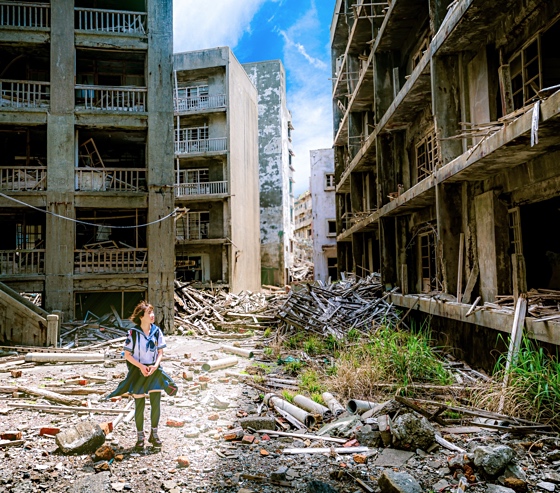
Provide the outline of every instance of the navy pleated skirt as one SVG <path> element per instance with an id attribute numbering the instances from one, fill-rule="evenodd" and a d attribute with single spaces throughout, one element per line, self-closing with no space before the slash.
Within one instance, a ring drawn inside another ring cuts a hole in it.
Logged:
<path id="1" fill-rule="evenodd" d="M 177 388 L 173 380 L 160 366 L 157 370 L 147 377 L 143 375 L 138 367 L 129 364 L 129 370 L 127 376 L 119 384 L 115 390 L 108 395 L 104 396 L 101 400 L 107 400 L 113 397 L 124 395 L 145 395 L 152 391 L 164 391 L 170 395 L 174 394 Z"/>

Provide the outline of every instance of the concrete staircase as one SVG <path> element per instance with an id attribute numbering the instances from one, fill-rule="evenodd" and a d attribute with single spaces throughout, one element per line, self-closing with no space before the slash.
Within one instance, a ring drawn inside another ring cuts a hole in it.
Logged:
<path id="1" fill-rule="evenodd" d="M 33 304 L 6 285 L 0 282 L 0 344 L 46 347 L 52 346 L 57 347 L 59 328 L 59 315 L 52 315 Z"/>

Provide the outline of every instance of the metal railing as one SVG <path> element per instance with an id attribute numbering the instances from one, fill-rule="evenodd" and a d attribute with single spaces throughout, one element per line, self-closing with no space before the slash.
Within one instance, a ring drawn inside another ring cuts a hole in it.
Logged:
<path id="1" fill-rule="evenodd" d="M 9 166 L 0 166 L 0 189 L 10 191 L 41 190 L 46 190 L 47 166 L 19 166 L 15 167 Z"/>
<path id="2" fill-rule="evenodd" d="M 36 274 L 43 274 L 45 269 L 45 249 L 21 249 L 19 250 L 0 250 L 0 275 Z"/>
<path id="3" fill-rule="evenodd" d="M 50 82 L 28 81 L 0 79 L 0 106 L 4 107 L 21 108 L 48 108 L 50 101 Z"/>
<path id="4" fill-rule="evenodd" d="M 78 250 L 74 250 L 74 273 L 78 274 L 99 273 L 132 273 L 147 272 L 147 248 L 127 248 L 125 249 L 100 249 L 94 250 L 90 249 Z"/>
<path id="5" fill-rule="evenodd" d="M 101 169 L 83 168 L 77 168 L 75 171 L 75 180 L 76 178 L 75 189 L 78 191 L 112 191 L 123 192 L 146 191 L 146 168 L 105 168 Z"/>
<path id="6" fill-rule="evenodd" d="M 76 29 L 81 30 L 101 32 L 120 33 L 146 34 L 146 26 L 147 14 L 142 12 L 111 10 L 94 9 L 88 8 L 74 8 L 77 14 L 76 25 Z"/>
<path id="7" fill-rule="evenodd" d="M 50 28 L 50 4 L 41 3 L 13 2 L 2 1 L 0 4 L 0 26 L 9 26 L 29 28 Z"/>
<path id="8" fill-rule="evenodd" d="M 147 88 L 143 87 L 113 86 L 83 85 L 76 85 L 76 107 L 88 109 L 116 111 L 138 112 L 142 112 L 146 111 L 146 102 Z"/>
<path id="9" fill-rule="evenodd" d="M 178 95 L 174 99 L 175 107 L 175 111 L 180 112 L 196 111 L 206 109 L 211 109 L 226 108 L 226 98 L 225 94 L 215 95 L 206 95 L 191 97 L 186 97 L 186 89 L 178 89 L 177 91 Z"/>
<path id="10" fill-rule="evenodd" d="M 193 183 L 180 183 L 175 186 L 175 196 L 179 197 L 201 195 L 211 195 L 228 194 L 228 181 L 217 181 L 215 182 Z"/>
<path id="11" fill-rule="evenodd" d="M 185 154 L 209 152 L 217 152 L 226 151 L 227 143 L 227 138 L 215 138 L 196 140 L 180 140 L 175 142 L 175 152 L 178 154 Z"/>

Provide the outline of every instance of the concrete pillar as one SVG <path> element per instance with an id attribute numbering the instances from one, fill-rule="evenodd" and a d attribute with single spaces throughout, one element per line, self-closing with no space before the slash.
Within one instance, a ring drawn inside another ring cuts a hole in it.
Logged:
<path id="1" fill-rule="evenodd" d="M 148 192 L 148 222 L 156 221 L 172 212 L 174 208 L 173 184 L 174 180 L 173 143 L 172 60 L 172 0 L 150 0 L 147 4 L 149 45 L 146 72 L 147 84 L 151 89 L 148 93 L 147 172 Z M 148 262 L 148 299 L 154 306 L 157 318 L 156 323 L 166 332 L 173 331 L 174 315 L 173 302 L 174 264 L 174 219 L 168 219 L 147 227 Z"/>
<path id="2" fill-rule="evenodd" d="M 447 56 L 431 57 L 432 108 L 437 138 L 441 139 L 458 134 L 460 128 L 461 106 L 459 59 L 457 55 Z M 462 153 L 462 143 L 460 139 L 438 140 L 441 162 L 441 166 L 446 164 Z"/>
<path id="3" fill-rule="evenodd" d="M 75 70 L 74 25 L 74 12 L 73 3 L 65 0 L 52 0 L 51 5 L 50 107 L 47 119 L 47 211 L 69 218 L 75 218 L 74 199 L 74 174 L 75 158 L 74 135 L 74 74 Z M 48 311 L 61 310 L 67 318 L 72 318 L 74 309 L 73 290 L 73 271 L 75 240 L 75 225 L 72 221 L 59 218 L 49 214 L 46 216 L 45 267 L 45 306 Z"/>
<path id="4" fill-rule="evenodd" d="M 359 74 L 360 62 L 357 55 L 347 55 L 347 68 L 348 72 L 347 76 L 348 84 L 348 91 L 350 95 L 353 94 L 358 82 Z"/>
<path id="5" fill-rule="evenodd" d="M 440 183 L 436 189 L 436 205 L 438 238 L 437 239 L 437 260 L 439 264 L 439 269 L 442 275 L 443 288 L 445 293 L 452 294 L 457 294 L 458 263 L 459 251 L 460 246 L 459 241 L 462 230 L 462 223 L 461 184 L 450 184 L 448 185 Z"/>
<path id="6" fill-rule="evenodd" d="M 477 231 L 477 244 L 480 278 L 480 293 L 484 301 L 492 302 L 498 294 L 511 294 L 510 269 L 511 258 L 508 254 L 509 239 L 509 233 L 507 211 L 507 207 L 498 200 L 494 191 L 489 191 L 475 197 L 475 204 Z"/>
<path id="7" fill-rule="evenodd" d="M 350 178 L 350 195 L 352 210 L 352 212 L 363 211 L 362 206 L 362 192 L 363 188 L 362 183 L 362 173 L 351 173 Z"/>
<path id="8" fill-rule="evenodd" d="M 390 52 L 379 52 L 374 55 L 374 86 L 375 116 L 376 124 L 380 121 L 393 100 L 393 54 Z"/>
<path id="9" fill-rule="evenodd" d="M 382 217 L 380 220 L 380 237 L 381 276 L 382 284 L 389 289 L 398 284 L 397 271 L 396 238 L 396 219 L 393 217 Z"/>
<path id="10" fill-rule="evenodd" d="M 433 32 L 436 33 L 439 29 L 447 13 L 447 8 L 451 1 L 452 0 L 429 0 L 430 24 Z"/>
<path id="11" fill-rule="evenodd" d="M 388 134 L 382 134 L 377 137 L 376 155 L 377 159 L 378 193 L 378 200 L 377 205 L 379 209 L 389 202 L 388 194 L 397 191 L 396 168 L 394 161 L 393 163 L 392 144 L 392 136 Z"/>
<path id="12" fill-rule="evenodd" d="M 404 294 L 408 294 L 409 286 L 414 285 L 410 282 L 414 278 L 413 274 L 416 268 L 416 266 L 410 261 L 412 260 L 411 256 L 407 256 L 407 247 L 410 240 L 409 216 L 399 216 L 395 218 L 396 225 L 396 229 L 395 233 L 396 237 L 396 261 L 398 285 L 401 287 L 401 292 Z"/>

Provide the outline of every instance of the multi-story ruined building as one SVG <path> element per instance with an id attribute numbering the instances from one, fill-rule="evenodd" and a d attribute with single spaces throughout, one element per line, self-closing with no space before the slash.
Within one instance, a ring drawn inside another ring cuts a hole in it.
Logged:
<path id="1" fill-rule="evenodd" d="M 414 0 L 390 0 L 385 4 L 348 0 L 337 0 L 331 29 L 336 173 L 338 269 L 362 274 L 379 270 L 386 288 L 399 286 L 401 294 L 392 296 L 394 302 L 434 316 L 433 325 L 443 322 L 456 329 L 446 342 L 472 353 L 482 348 L 474 341 L 475 326 L 505 331 L 511 330 L 513 315 L 485 309 L 465 318 L 470 305 L 479 295 L 484 303 L 498 302 L 500 296 L 513 295 L 535 288 L 560 289 L 560 236 L 553 231 L 560 215 L 560 173 L 556 164 L 559 154 L 560 71 L 556 47 L 560 39 L 560 1 Z M 559 332 L 550 329 L 549 322 L 526 318 L 527 327 L 541 341 L 560 344 Z M 442 303 L 421 294 L 435 292 L 456 303 Z M 487 331 L 493 343 L 497 334 Z"/>
<path id="2" fill-rule="evenodd" d="M 287 107 L 285 70 L 280 60 L 267 61 L 242 64 L 258 91 L 259 127 L 260 228 L 262 284 L 285 285 L 289 280 L 292 263 L 294 219 L 293 173 L 292 126 L 290 113 Z"/>
<path id="3" fill-rule="evenodd" d="M 260 285 L 258 133 L 257 91 L 229 47 L 211 49 L 174 54 L 175 90 L 175 133 L 176 183 L 175 192 L 177 205 L 189 210 L 176 221 L 176 273 L 178 279 L 195 282 L 196 286 L 220 285 L 234 292 L 245 290 L 259 291 Z"/>
<path id="4" fill-rule="evenodd" d="M 89 312 L 103 316 L 114 306 L 121 316 L 127 316 L 138 299 L 147 298 L 156 308 L 157 322 L 167 329 L 173 325 L 173 243 L 164 239 L 172 237 L 173 221 L 170 215 L 174 214 L 172 132 L 173 119 L 172 82 L 172 2 L 167 0 L 74 0 L 39 0 L 35 2 L 4 1 L 0 3 L 0 57 L 1 62 L 0 141 L 0 230 L 0 280 L 19 292 L 43 293 L 46 310 L 61 310 L 66 318 L 82 318 Z"/>
<path id="5" fill-rule="evenodd" d="M 312 199 L 311 192 L 308 190 L 304 192 L 295 200 L 294 207 L 295 224 L 294 235 L 297 240 L 311 240 L 312 236 L 313 228 Z"/>
<path id="6" fill-rule="evenodd" d="M 334 154 L 333 149 L 310 150 L 310 184 L 312 219 L 312 234 L 314 279 L 325 281 L 329 279 L 337 280 L 336 222 L 335 213 L 335 197 Z"/>

